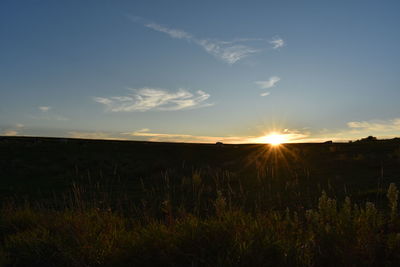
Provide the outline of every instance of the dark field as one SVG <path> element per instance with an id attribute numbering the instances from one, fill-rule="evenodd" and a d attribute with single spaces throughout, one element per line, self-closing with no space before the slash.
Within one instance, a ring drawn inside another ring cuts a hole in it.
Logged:
<path id="1" fill-rule="evenodd" d="M 364 142 L 321 144 L 287 144 L 276 147 L 268 145 L 221 145 L 82 140 L 73 139 L 2 137 L 0 141 L 0 195 L 3 205 L 0 222 L 0 262 L 7 266 L 272 266 L 279 264 L 286 266 L 397 266 L 400 262 L 400 225 L 397 208 L 398 191 L 394 184 L 400 184 L 400 143 L 399 139 Z"/>
<path id="2" fill-rule="evenodd" d="M 128 190 L 131 196 L 140 198 L 142 183 L 156 185 L 168 178 L 171 183 L 180 183 L 183 178 L 198 174 L 206 181 L 214 181 L 216 177 L 224 177 L 233 182 L 259 189 L 259 182 L 278 187 L 271 190 L 287 191 L 290 196 L 300 187 L 308 192 L 299 192 L 306 197 L 312 197 L 314 192 L 319 197 L 322 190 L 341 196 L 345 195 L 372 201 L 376 199 L 380 189 L 386 189 L 390 182 L 400 183 L 400 141 L 393 140 L 358 143 L 308 144 L 287 144 L 277 148 L 272 148 L 268 145 L 259 144 L 251 145 L 229 145 L 162 143 L 44 138 L 2 137 L 0 141 L 0 187 L 1 197 L 15 196 L 20 197 L 48 198 L 70 190 L 72 183 L 109 186 L 107 190 Z"/>

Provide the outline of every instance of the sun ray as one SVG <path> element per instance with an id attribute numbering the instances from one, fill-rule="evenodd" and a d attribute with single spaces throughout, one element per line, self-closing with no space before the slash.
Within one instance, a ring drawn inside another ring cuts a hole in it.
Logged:
<path id="1" fill-rule="evenodd" d="M 288 141 L 285 135 L 283 134 L 275 133 L 271 133 L 261 138 L 261 141 L 265 143 L 267 143 L 273 146 L 279 146 L 279 145 Z"/>

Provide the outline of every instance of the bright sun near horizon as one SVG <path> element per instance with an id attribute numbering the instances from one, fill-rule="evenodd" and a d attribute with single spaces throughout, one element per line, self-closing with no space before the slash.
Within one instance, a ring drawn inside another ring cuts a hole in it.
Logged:
<path id="1" fill-rule="evenodd" d="M 400 110 L 398 106 L 400 77 L 400 30 L 399 1 L 315 1 L 257 1 L 181 1 L 81 1 L 23 0 L 19 1 L 0 1 L 0 136 L 23 136 L 189 143 L 210 143 L 221 142 L 226 144 L 268 143 L 275 146 L 281 143 L 346 142 L 373 136 L 379 139 L 400 137 Z"/>
<path id="2" fill-rule="evenodd" d="M 274 146 L 277 146 L 288 141 L 284 134 L 272 133 L 270 133 L 263 138 L 263 142 L 267 143 Z"/>

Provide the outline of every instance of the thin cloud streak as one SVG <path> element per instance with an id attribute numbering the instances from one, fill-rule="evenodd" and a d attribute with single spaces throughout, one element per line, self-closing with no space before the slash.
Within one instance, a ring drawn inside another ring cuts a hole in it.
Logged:
<path id="1" fill-rule="evenodd" d="M 182 30 L 175 29 L 171 29 L 155 23 L 148 23 L 150 24 L 145 24 L 145 27 L 152 29 L 156 31 L 162 32 L 167 34 L 171 37 L 173 38 L 190 40 L 194 38 L 188 33 Z"/>
<path id="2" fill-rule="evenodd" d="M 76 131 L 72 131 L 67 133 L 69 134 L 67 135 L 69 138 L 86 139 L 95 139 L 114 140 L 125 140 L 121 137 L 116 137 L 107 133 L 101 132 L 86 132 Z"/>
<path id="3" fill-rule="evenodd" d="M 364 131 L 379 132 L 400 131 L 400 118 L 396 118 L 394 119 L 382 121 L 356 121 L 348 122 L 347 125 L 348 127 L 353 129 L 357 131 Z"/>
<path id="4" fill-rule="evenodd" d="M 400 136 L 400 118 L 393 118 L 395 119 L 383 120 L 357 121 L 352 121 L 346 123 L 347 128 L 335 130 L 323 129 L 320 131 L 312 134 L 313 139 L 318 140 L 330 140 L 340 142 L 346 142 L 351 140 L 355 140 L 366 137 L 371 135 L 375 136 L 380 139 L 388 139 L 398 137 Z"/>
<path id="5" fill-rule="evenodd" d="M 261 52 L 263 49 L 255 48 L 244 43 L 259 41 L 266 41 L 265 39 L 259 38 L 238 38 L 231 41 L 223 41 L 208 39 L 201 39 L 197 38 L 191 34 L 182 30 L 170 28 L 156 23 L 144 23 L 144 26 L 150 29 L 166 34 L 172 38 L 185 40 L 193 43 L 203 48 L 206 52 L 227 63 L 231 65 L 255 53 Z M 275 39 L 269 42 L 274 50 L 284 45 L 284 41 L 280 38 L 279 39 Z M 135 22 L 139 21 L 143 22 L 143 20 L 137 17 L 134 17 L 130 19 Z"/>
<path id="6" fill-rule="evenodd" d="M 273 47 L 271 48 L 276 49 L 283 47 L 284 45 L 285 47 L 285 43 L 283 39 L 279 37 L 277 37 L 275 38 L 269 42 Z"/>
<path id="7" fill-rule="evenodd" d="M 261 93 L 260 96 L 264 97 L 270 95 L 270 92 L 263 92 L 265 93 Z"/>
<path id="8" fill-rule="evenodd" d="M 153 110 L 174 111 L 188 109 L 193 109 L 209 106 L 213 105 L 205 102 L 210 96 L 209 94 L 201 90 L 192 93 L 184 89 L 180 89 L 175 92 L 170 92 L 164 89 L 152 88 L 143 88 L 139 89 L 130 89 L 131 93 L 126 96 L 102 97 L 95 97 L 93 101 L 105 105 L 107 111 L 116 112 L 128 112 Z"/>
<path id="9" fill-rule="evenodd" d="M 48 112 L 51 108 L 50 106 L 40 106 L 38 107 L 40 111 L 44 112 Z"/>
<path id="10" fill-rule="evenodd" d="M 148 141 L 169 142 L 181 142 L 204 143 L 210 143 L 221 142 L 231 144 L 261 143 L 266 143 L 266 136 L 269 134 L 267 133 L 261 136 L 201 136 L 186 134 L 181 134 L 159 133 L 152 132 L 146 128 L 138 131 L 121 133 L 121 135 L 125 136 L 129 136 L 139 138 L 144 138 Z M 307 138 L 309 138 L 309 133 L 302 133 L 298 131 L 291 131 L 287 130 L 281 133 L 280 133 L 288 143 L 300 142 L 307 141 Z"/>
<path id="11" fill-rule="evenodd" d="M 16 136 L 18 135 L 18 131 L 14 130 L 6 130 L 2 132 L 1 131 L 1 135 L 6 136 Z"/>
<path id="12" fill-rule="evenodd" d="M 47 113 L 49 114 L 37 115 L 29 115 L 30 118 L 36 120 L 40 120 L 57 121 L 69 121 L 70 119 L 66 117 L 55 114 L 51 114 Z"/>
<path id="13" fill-rule="evenodd" d="M 161 142 L 173 142 L 196 143 L 216 143 L 214 142 L 235 143 L 239 144 L 242 143 L 250 143 L 251 137 L 236 137 L 230 136 L 226 137 L 216 136 L 201 136 L 186 134 L 178 134 L 162 133 L 158 133 L 150 132 L 148 128 L 140 131 L 121 133 L 121 135 L 136 137 L 140 137 L 144 138 L 148 141 Z"/>
<path id="14" fill-rule="evenodd" d="M 16 123 L 15 126 L 16 127 L 11 127 L 0 132 L 0 135 L 5 136 L 16 136 L 21 134 L 21 131 L 24 131 L 24 125 L 20 123 Z"/>
<path id="15" fill-rule="evenodd" d="M 260 50 L 244 45 L 237 45 L 230 43 L 226 43 L 217 41 L 205 40 L 196 40 L 196 43 L 202 47 L 206 52 L 222 60 L 231 65 L 244 58 L 250 55 L 255 53 L 260 52 Z"/>
<path id="16" fill-rule="evenodd" d="M 264 89 L 268 89 L 276 86 L 276 85 L 281 79 L 281 78 L 277 76 L 273 76 L 268 79 L 269 80 L 263 81 L 256 81 L 255 84 L 257 84 L 260 88 Z"/>

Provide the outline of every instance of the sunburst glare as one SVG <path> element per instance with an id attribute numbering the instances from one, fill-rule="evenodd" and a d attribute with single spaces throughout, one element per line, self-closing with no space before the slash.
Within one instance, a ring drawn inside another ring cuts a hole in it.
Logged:
<path id="1" fill-rule="evenodd" d="M 274 133 L 270 133 L 270 134 L 263 137 L 262 140 L 264 142 L 270 144 L 274 146 L 277 146 L 288 141 L 285 135 L 283 134 Z"/>

